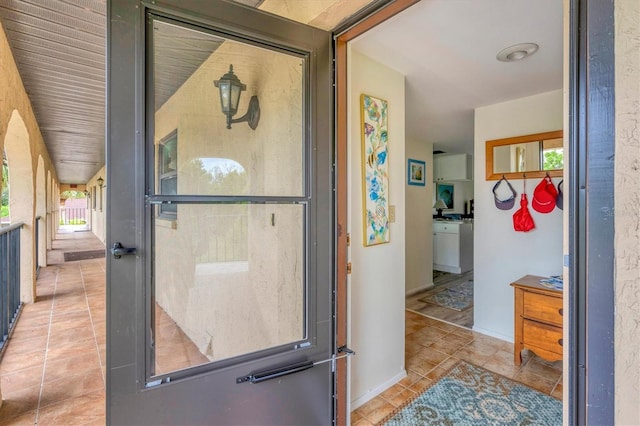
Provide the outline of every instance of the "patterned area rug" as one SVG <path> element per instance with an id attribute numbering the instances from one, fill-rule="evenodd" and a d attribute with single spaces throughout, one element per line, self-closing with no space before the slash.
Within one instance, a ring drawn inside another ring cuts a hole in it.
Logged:
<path id="1" fill-rule="evenodd" d="M 65 262 L 101 258 L 105 257 L 105 249 L 101 250 L 80 251 L 76 252 L 64 252 L 64 258 Z"/>
<path id="2" fill-rule="evenodd" d="M 473 305 L 473 288 L 474 286 L 473 281 L 468 281 L 427 296 L 420 299 L 419 300 L 426 303 L 432 303 L 441 306 L 459 311 L 465 310 Z"/>
<path id="3" fill-rule="evenodd" d="M 451 274 L 448 272 L 433 270 L 433 280 L 435 281 L 440 278 Z"/>
<path id="4" fill-rule="evenodd" d="M 384 420 L 383 424 L 391 426 L 430 425 L 562 425 L 562 402 L 554 398 L 500 375 L 460 360 L 451 370 L 414 399 L 398 409 Z"/>

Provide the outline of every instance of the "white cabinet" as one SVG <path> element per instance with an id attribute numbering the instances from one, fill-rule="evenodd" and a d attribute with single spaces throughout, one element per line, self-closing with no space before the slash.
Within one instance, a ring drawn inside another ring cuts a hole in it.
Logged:
<path id="1" fill-rule="evenodd" d="M 433 222 L 433 269 L 436 270 L 454 273 L 463 273 L 473 268 L 473 227 L 472 223 L 464 222 Z"/>
<path id="2" fill-rule="evenodd" d="M 434 181 L 438 182 L 455 181 L 461 181 L 472 180 L 473 176 L 472 165 L 472 160 L 470 154 L 454 154 L 450 155 L 438 155 L 434 156 Z"/>

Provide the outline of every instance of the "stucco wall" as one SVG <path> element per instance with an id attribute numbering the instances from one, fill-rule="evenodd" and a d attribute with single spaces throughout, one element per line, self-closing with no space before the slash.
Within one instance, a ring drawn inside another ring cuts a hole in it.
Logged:
<path id="1" fill-rule="evenodd" d="M 6 149 L 9 162 L 10 178 L 13 182 L 10 192 L 11 196 L 11 222 L 25 222 L 21 232 L 21 301 L 32 302 L 36 296 L 35 279 L 35 241 L 36 193 L 42 193 L 42 188 L 37 189 L 36 184 L 46 185 L 42 176 L 52 176 L 56 186 L 57 178 L 33 112 L 29 98 L 24 88 L 3 27 L 0 22 L 0 153 Z M 40 206 L 38 212 L 56 210 L 56 206 Z M 45 225 L 50 220 L 42 220 L 40 232 L 49 233 Z M 36 179 L 38 170 L 38 162 L 41 157 L 40 180 Z M 45 196 L 40 198 L 41 202 L 50 199 Z"/>
<path id="2" fill-rule="evenodd" d="M 563 90 L 559 90 L 475 109 L 475 149 L 474 161 L 476 165 L 474 172 L 475 211 L 474 226 L 474 282 L 475 286 L 474 305 L 474 330 L 513 342 L 513 290 L 508 284 L 523 276 L 529 274 L 545 276 L 562 274 L 562 212 L 557 208 L 547 214 L 539 214 L 531 206 L 532 192 L 541 179 L 526 179 L 529 209 L 536 225 L 536 229 L 527 233 L 514 231 L 512 217 L 519 206 L 519 202 L 509 211 L 498 210 L 495 206 L 492 190 L 495 181 L 487 181 L 485 177 L 485 145 L 487 140 L 538 133 L 562 129 L 563 123 Z M 510 181 L 520 196 L 523 190 L 523 179 Z M 554 184 L 560 180 L 556 178 Z"/>
<path id="3" fill-rule="evenodd" d="M 304 209 L 302 205 L 248 204 L 226 205 L 182 205 L 177 206 L 177 218 L 156 219 L 154 230 L 155 270 L 154 276 L 157 301 L 209 360 L 217 360 L 302 339 L 304 327 L 303 300 L 304 255 L 303 250 Z M 155 114 L 155 140 L 157 145 L 173 132 L 177 130 L 177 186 L 179 194 L 214 195 L 303 196 L 303 87 L 301 59 L 233 42 L 225 41 Z M 212 83 L 228 71 L 229 64 L 233 64 L 235 73 L 248 88 L 242 94 L 236 118 L 244 115 L 251 95 L 258 95 L 261 111 L 259 126 L 254 131 L 245 123 L 236 123 L 228 130 L 220 105 L 218 90 Z M 216 162 L 212 159 L 232 159 L 242 170 L 237 181 L 216 186 L 211 185 L 212 175 L 205 170 Z"/>
<path id="4" fill-rule="evenodd" d="M 640 135 L 638 129 L 640 125 L 640 3 L 633 0 L 615 0 L 615 108 L 616 112 L 615 193 L 615 251 L 616 255 L 615 274 L 615 413 L 616 424 L 623 425 L 639 424 L 640 420 L 640 309 L 640 206 Z"/>
<path id="5" fill-rule="evenodd" d="M 56 182 L 56 174 L 45 146 L 28 97 L 23 85 L 10 49 L 2 23 L 0 23 L 0 155 L 7 148 L 10 172 L 10 179 L 17 181 L 12 185 L 10 212 L 12 222 L 24 222 L 25 226 L 21 229 L 21 289 L 20 300 L 24 302 L 34 302 L 36 294 L 35 266 L 36 262 L 35 237 L 35 217 L 42 212 L 50 212 L 56 208 L 50 197 L 41 195 L 49 188 L 42 188 L 46 183 L 42 176 L 52 176 Z M 52 223 L 51 214 L 46 213 L 50 216 L 43 219 L 40 224 L 41 235 L 49 235 L 52 231 L 47 224 Z M 19 139 L 10 141 L 6 138 L 18 137 Z M 2 404 L 2 395 L 0 390 L 0 407 Z M 36 201 L 36 193 L 40 195 Z M 46 201 L 46 207 L 41 204 Z M 40 262 L 46 265 L 46 260 Z M 0 184 L 2 178 L 0 173 Z"/>
<path id="6" fill-rule="evenodd" d="M 88 212 L 88 225 L 95 236 L 104 243 L 106 242 L 106 191 L 108 190 L 106 170 L 106 167 L 102 167 L 86 184 L 86 188 L 90 195 L 88 202 L 89 207 Z M 103 186 L 101 189 L 98 182 L 98 178 L 103 178 Z"/>
<path id="7" fill-rule="evenodd" d="M 349 98 L 349 173 L 348 177 L 349 211 L 348 228 L 351 235 L 350 257 L 353 267 L 349 285 L 349 314 L 350 318 L 349 345 L 359 354 L 351 360 L 351 376 L 350 380 L 352 409 L 362 404 L 396 382 L 406 374 L 404 366 L 405 246 L 405 218 L 407 214 L 405 205 L 406 167 L 404 119 L 405 96 L 403 75 L 351 49 L 349 53 L 349 72 L 348 76 Z M 390 204 L 396 207 L 396 222 L 390 224 L 390 243 L 367 247 L 362 245 L 362 197 L 360 111 L 359 100 L 362 93 L 385 99 L 389 106 L 389 194 Z"/>

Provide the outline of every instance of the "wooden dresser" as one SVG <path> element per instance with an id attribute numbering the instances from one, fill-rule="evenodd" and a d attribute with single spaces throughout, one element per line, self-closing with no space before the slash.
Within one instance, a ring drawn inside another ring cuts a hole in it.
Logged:
<path id="1" fill-rule="evenodd" d="M 514 289 L 515 300 L 514 319 L 515 328 L 514 343 L 514 361 L 516 365 L 520 365 L 522 361 L 521 353 L 522 349 L 528 349 L 545 359 L 551 361 L 561 360 L 563 353 L 563 295 L 562 291 L 548 288 L 542 285 L 539 281 L 545 277 L 527 275 L 510 284 Z"/>

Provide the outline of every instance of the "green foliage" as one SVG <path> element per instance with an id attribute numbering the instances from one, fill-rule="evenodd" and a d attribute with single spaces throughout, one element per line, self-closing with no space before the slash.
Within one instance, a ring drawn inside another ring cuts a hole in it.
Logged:
<path id="1" fill-rule="evenodd" d="M 0 207 L 0 217 L 8 217 L 9 215 L 9 207 L 4 205 Z"/>
<path id="2" fill-rule="evenodd" d="M 185 165 L 184 174 L 189 177 L 188 182 L 193 187 L 188 190 L 193 193 L 211 195 L 246 195 L 248 188 L 248 180 L 247 173 L 234 167 L 215 166 L 211 168 L 207 168 L 201 159 L 194 159 Z"/>
<path id="3" fill-rule="evenodd" d="M 563 152 L 560 150 L 550 150 L 545 152 L 544 153 L 544 165 L 543 170 L 556 170 L 563 169 Z"/>
<path id="4" fill-rule="evenodd" d="M 69 190 L 60 194 L 60 199 L 65 199 L 63 200 L 70 199 L 83 199 L 87 197 L 83 191 Z"/>
<path id="5" fill-rule="evenodd" d="M 86 221 L 83 219 L 70 219 L 68 222 L 69 225 L 82 225 L 86 224 Z M 60 225 L 64 225 L 65 224 L 63 219 L 60 220 Z"/>

